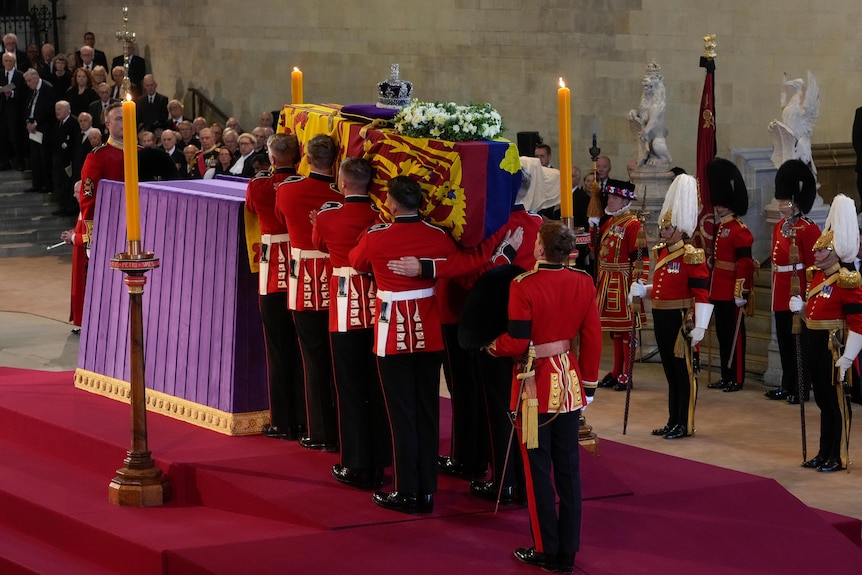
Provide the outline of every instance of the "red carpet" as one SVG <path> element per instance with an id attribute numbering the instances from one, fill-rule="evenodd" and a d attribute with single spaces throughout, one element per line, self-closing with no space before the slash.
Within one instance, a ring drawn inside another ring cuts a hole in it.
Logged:
<path id="1" fill-rule="evenodd" d="M 0 368 L 0 541 L 0 573 L 231 574 L 261 572 L 332 573 L 336 572 L 487 573 L 538 573 L 511 558 L 512 548 L 530 544 L 526 510 L 510 506 L 494 516 L 492 504 L 468 496 L 465 482 L 441 476 L 432 516 L 406 516 L 371 505 L 370 494 L 339 485 L 327 474 L 338 455 L 306 451 L 296 444 L 259 437 L 228 437 L 149 413 L 149 448 L 171 481 L 174 499 L 162 508 L 134 509 L 115 507 L 107 502 L 108 484 L 128 449 L 129 407 L 73 388 L 71 374 Z M 601 457 L 582 456 L 585 503 L 583 538 L 577 566 L 585 573 L 858 573 L 862 567 L 862 550 L 849 539 L 859 540 L 860 521 L 810 509 L 772 480 L 663 455 L 603 440 Z M 442 399 L 441 446 L 448 446 L 448 401 Z M 800 547 L 789 548 L 774 542 L 799 541 Z"/>

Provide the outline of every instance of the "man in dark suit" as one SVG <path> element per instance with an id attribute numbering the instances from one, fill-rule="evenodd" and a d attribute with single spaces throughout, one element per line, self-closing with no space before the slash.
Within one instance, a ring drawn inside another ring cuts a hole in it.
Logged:
<path id="1" fill-rule="evenodd" d="M 93 120 L 93 126 L 104 132 L 105 128 L 104 119 L 104 113 L 110 103 L 118 101 L 111 97 L 111 92 L 110 87 L 105 83 L 101 83 L 96 89 L 99 99 L 91 103 L 88 111 Z"/>
<path id="2" fill-rule="evenodd" d="M 187 163 L 183 151 L 177 147 L 178 138 L 177 133 L 170 129 L 165 129 L 161 135 L 161 147 L 170 157 L 173 161 L 179 173 L 184 175 L 186 172 L 186 165 Z"/>
<path id="3" fill-rule="evenodd" d="M 116 66 L 124 67 L 124 56 L 127 54 L 129 58 L 129 77 L 131 82 L 135 85 L 142 86 L 143 80 L 146 73 L 146 64 L 145 59 L 135 54 L 135 44 L 127 41 L 124 45 L 124 54 L 114 57 L 112 61 L 112 69 Z"/>
<path id="4" fill-rule="evenodd" d="M 148 74 L 143 77 L 142 85 L 143 89 L 143 93 L 140 97 L 136 98 L 138 129 L 142 128 L 153 131 L 157 129 L 166 127 L 168 124 L 168 113 L 167 109 L 168 101 L 167 97 L 156 92 L 157 84 L 152 74 Z"/>
<path id="5" fill-rule="evenodd" d="M 78 206 L 73 194 L 73 185 L 72 176 L 74 153 L 80 138 L 80 129 L 77 117 L 72 115 L 70 103 L 64 100 L 60 100 L 55 105 L 56 126 L 52 133 L 51 145 L 53 173 L 54 194 L 60 207 L 53 215 L 64 216 L 75 216 L 78 212 Z"/>
<path id="6" fill-rule="evenodd" d="M 23 73 L 29 68 L 29 59 L 26 53 L 18 48 L 18 41 L 17 36 L 13 33 L 8 33 L 3 36 L 4 49 L 6 53 L 14 54 L 16 58 L 16 68 Z"/>
<path id="7" fill-rule="evenodd" d="M 0 79 L 0 86 L 3 90 L 0 94 L 0 169 L 7 169 L 11 167 L 13 156 L 19 170 L 24 168 L 24 157 L 28 157 L 28 151 L 23 120 L 23 108 L 28 96 L 28 92 L 23 75 L 16 67 L 15 57 L 7 52 L 2 54 L 3 73 Z"/>
<path id="8" fill-rule="evenodd" d="M 31 68 L 24 73 L 24 79 L 30 91 L 28 102 L 24 111 L 27 130 L 29 134 L 30 158 L 30 163 L 32 174 L 32 188 L 28 190 L 32 192 L 49 193 L 52 187 L 51 152 L 50 145 L 53 129 L 56 122 L 54 107 L 57 97 L 52 84 L 40 78 L 37 71 Z"/>
<path id="9" fill-rule="evenodd" d="M 86 155 L 96 147 L 101 145 L 102 141 L 102 131 L 92 126 L 92 117 L 88 112 L 83 112 L 78 115 L 78 122 L 80 130 L 80 135 L 75 143 L 73 153 L 72 172 L 71 177 L 73 184 L 81 179 L 81 172 Z M 91 142 L 91 132 L 94 132 L 98 137 L 93 136 Z"/>
<path id="10" fill-rule="evenodd" d="M 93 32 L 86 32 L 84 35 L 84 45 L 93 49 L 93 56 L 92 61 L 94 66 L 100 65 L 108 69 L 108 64 L 106 56 L 104 52 L 95 48 L 95 37 Z M 81 60 L 81 52 L 80 50 L 75 53 L 80 63 Z"/>

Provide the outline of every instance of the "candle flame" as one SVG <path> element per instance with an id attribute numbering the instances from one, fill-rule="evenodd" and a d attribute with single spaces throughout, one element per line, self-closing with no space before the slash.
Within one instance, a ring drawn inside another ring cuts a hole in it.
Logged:
<path id="1" fill-rule="evenodd" d="M 298 67 L 294 67 L 293 70 L 294 72 L 298 72 L 300 71 Z"/>
<path id="2" fill-rule="evenodd" d="M 127 92 L 125 96 L 126 101 L 132 101 L 132 96 L 131 92 Z"/>
<path id="3" fill-rule="evenodd" d="M 559 79 L 559 84 L 561 88 L 565 88 L 566 87 L 564 82 L 561 76 Z"/>

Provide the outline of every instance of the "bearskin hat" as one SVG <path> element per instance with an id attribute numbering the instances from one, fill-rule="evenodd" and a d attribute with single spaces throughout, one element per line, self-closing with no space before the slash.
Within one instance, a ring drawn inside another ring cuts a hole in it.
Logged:
<path id="1" fill-rule="evenodd" d="M 707 166 L 707 177 L 711 196 L 710 200 L 712 204 L 726 207 L 740 217 L 747 213 L 749 201 L 747 188 L 741 174 L 735 164 L 726 159 L 716 157 Z"/>
<path id="2" fill-rule="evenodd" d="M 797 204 L 803 214 L 807 214 L 812 208 L 816 195 L 816 181 L 809 167 L 799 159 L 791 159 L 782 164 L 777 171 L 775 178 L 775 198 L 781 200 L 790 200 Z"/>
<path id="3" fill-rule="evenodd" d="M 467 296 L 459 323 L 458 340 L 463 349 L 480 349 L 494 341 L 497 337 L 506 332 L 508 325 L 508 310 L 509 288 L 512 280 L 525 271 L 512 263 L 491 268 L 478 278 Z"/>

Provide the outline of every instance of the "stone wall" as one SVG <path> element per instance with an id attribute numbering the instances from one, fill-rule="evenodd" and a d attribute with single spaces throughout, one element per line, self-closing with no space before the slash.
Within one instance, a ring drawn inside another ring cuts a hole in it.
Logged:
<path id="1" fill-rule="evenodd" d="M 253 127 L 261 110 L 276 109 L 289 100 L 289 70 L 298 65 L 304 73 L 307 102 L 367 103 L 375 100 L 375 83 L 387 76 L 390 63 L 400 63 L 403 78 L 413 82 L 418 99 L 492 103 L 502 114 L 512 140 L 518 131 L 539 131 L 556 150 L 556 86 L 561 75 L 572 89 L 574 163 L 587 165 L 590 134 L 596 130 L 603 152 L 611 157 L 618 177 L 634 148 L 625 113 L 639 103 L 644 65 L 653 58 L 663 67 L 668 96 L 669 147 L 675 164 L 694 171 L 696 122 L 704 72 L 698 65 L 705 33 L 718 34 L 716 81 L 718 153 L 728 157 L 731 148 L 771 146 L 766 123 L 780 116 L 779 96 L 782 73 L 803 78 L 808 68 L 816 75 L 821 91 L 821 110 L 813 143 L 848 142 L 854 109 L 862 103 L 862 44 L 856 0 L 751 0 L 747 2 L 728 0 L 534 0 L 466 0 L 349 2 L 332 0 L 258 0 L 246 3 L 223 0 L 142 0 L 129 6 L 131 26 L 164 94 L 185 99 L 189 87 L 198 87 L 226 112 Z M 113 33 L 123 25 L 119 2 L 78 0 L 59 4 L 69 17 L 60 23 L 63 49 L 68 51 L 79 45 L 87 29 L 96 32 L 97 46 L 111 57 L 121 52 Z"/>

